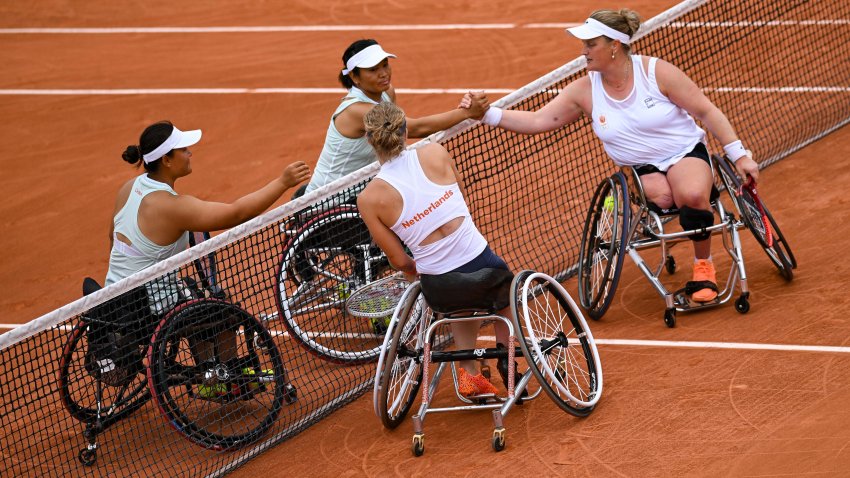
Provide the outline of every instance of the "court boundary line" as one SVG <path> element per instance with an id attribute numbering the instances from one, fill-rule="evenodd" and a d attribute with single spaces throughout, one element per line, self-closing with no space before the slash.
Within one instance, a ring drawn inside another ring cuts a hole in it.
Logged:
<path id="1" fill-rule="evenodd" d="M 695 341 L 646 340 L 638 339 L 612 339 L 596 338 L 595 343 L 599 345 L 669 348 L 717 349 L 738 350 L 780 351 L 799 352 L 837 353 L 850 353 L 850 346 L 806 345 L 731 342 Z M 271 335 L 276 337 L 281 336 L 292 340 L 291 334 L 287 331 L 270 329 Z M 0 329 L 14 329 L 26 324 L 0 324 Z M 479 340 L 495 342 L 496 336 L 479 336 Z M 326 333 L 316 334 L 338 337 L 344 335 L 348 336 L 352 334 Z M 71 325 L 57 327 L 61 330 L 69 331 L 74 327 Z"/>
<path id="2" fill-rule="evenodd" d="M 496 30 L 519 29 L 563 29 L 579 25 L 579 23 L 459 23 L 457 24 L 418 24 L 396 25 L 305 25 L 237 26 L 183 27 L 40 27 L 0 28 L 0 34 L 152 34 L 175 33 L 182 34 L 205 33 L 281 33 L 304 32 L 374 31 L 423 31 L 446 30 Z"/>

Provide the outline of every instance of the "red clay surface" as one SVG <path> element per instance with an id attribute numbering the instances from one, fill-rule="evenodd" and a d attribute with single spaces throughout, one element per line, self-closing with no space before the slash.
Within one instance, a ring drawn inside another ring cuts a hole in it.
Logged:
<path id="1" fill-rule="evenodd" d="M 394 431 L 383 430 L 367 396 L 239 469 L 233 476 L 471 476 L 523 474 L 541 476 L 846 476 L 850 461 L 850 354 L 600 345 L 606 388 L 598 409 L 586 420 L 566 416 L 544 397 L 514 409 L 506 418 L 507 450 L 496 455 L 488 446 L 492 426 L 488 413 L 441 414 L 427 417 L 425 456 L 412 458 L 410 420 Z M 23 323 L 78 298 L 80 278 L 105 276 L 112 205 L 118 186 L 137 173 L 119 158 L 148 123 L 168 118 L 184 129 L 203 128 L 204 140 L 194 148 L 194 174 L 178 183 L 178 191 L 210 199 L 231 200 L 264 184 L 293 159 L 315 162 L 337 95 L 191 95 L 63 96 L 2 96 L 0 115 L 4 125 L 0 133 L 0 247 L 5 253 L 0 266 L 0 323 Z M 396 88 L 518 88 L 578 55 L 578 42 L 556 29 L 515 29 L 511 30 L 375 31 L 292 33 L 79 35 L 0 35 L 0 88 L 110 88 L 335 87 L 341 50 L 355 38 L 374 37 L 400 58 L 393 61 Z M 801 263 L 793 282 L 786 285 L 745 230 L 744 241 L 753 310 L 742 317 L 729 306 L 690 315 L 680 314 L 677 329 L 667 329 L 662 323 L 663 303 L 628 258 L 614 304 L 602 322 L 590 324 L 596 338 L 846 346 L 850 335 L 846 312 L 849 268 L 841 256 L 849 231 L 845 188 L 850 182 L 850 131 L 846 127 L 764 171 L 760 189 Z M 177 8 L 167 1 L 124 4 L 40 0 L 0 4 L 0 28 L 50 27 L 209 26 L 579 22 L 599 4 L 587 1 L 437 2 L 263 2 L 262 6 L 217 1 Z M 457 103 L 458 95 L 399 95 L 399 102 L 412 117 L 448 109 Z M 632 7 L 648 19 L 674 2 L 627 1 L 617 5 Z M 688 280 L 688 247 L 674 249 L 682 269 L 668 281 L 671 287 Z M 729 269 L 715 247 L 721 276 Z M 810 167 L 829 157 L 829 168 Z"/>

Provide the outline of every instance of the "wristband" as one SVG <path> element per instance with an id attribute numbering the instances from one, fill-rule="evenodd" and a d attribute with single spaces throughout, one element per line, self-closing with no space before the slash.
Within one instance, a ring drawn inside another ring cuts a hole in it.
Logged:
<path id="1" fill-rule="evenodd" d="M 500 108 L 491 106 L 485 113 L 481 121 L 481 122 L 490 126 L 497 126 L 501 120 L 504 111 Z"/>
<path id="2" fill-rule="evenodd" d="M 726 155 L 733 163 L 738 161 L 740 158 L 752 154 L 747 150 L 745 149 L 743 145 L 741 140 L 737 140 L 733 142 L 728 144 L 723 147 Z"/>

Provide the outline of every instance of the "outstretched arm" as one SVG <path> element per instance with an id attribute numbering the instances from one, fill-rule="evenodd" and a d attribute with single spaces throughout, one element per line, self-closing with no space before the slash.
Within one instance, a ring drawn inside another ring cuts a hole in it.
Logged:
<path id="1" fill-rule="evenodd" d="M 569 84 L 551 101 L 536 111 L 502 110 L 491 107 L 485 115 L 482 121 L 486 124 L 499 127 L 511 131 L 526 134 L 535 134 L 554 130 L 576 121 L 580 118 L 584 111 L 582 104 L 590 98 L 590 82 L 588 77 L 583 77 Z"/>
<path id="2" fill-rule="evenodd" d="M 149 195 L 152 202 L 143 209 L 157 214 L 164 225 L 163 231 L 169 229 L 179 235 L 184 231 L 213 231 L 231 228 L 259 215 L 275 202 L 287 190 L 310 177 L 310 169 L 302 160 L 287 166 L 279 177 L 270 182 L 265 186 L 230 203 L 204 201 L 191 196 L 181 195 Z M 147 217 L 140 208 L 140 219 Z"/>
<path id="3" fill-rule="evenodd" d="M 457 108 L 446 112 L 419 118 L 407 118 L 408 136 L 412 138 L 422 138 L 434 133 L 451 127 L 467 119 L 481 119 L 489 106 L 489 101 L 485 94 L 482 93 L 474 95 L 468 92 L 461 100 Z"/>

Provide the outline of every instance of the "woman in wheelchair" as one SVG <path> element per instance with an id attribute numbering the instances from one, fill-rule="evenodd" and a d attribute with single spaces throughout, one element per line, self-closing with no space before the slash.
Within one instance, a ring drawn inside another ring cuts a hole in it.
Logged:
<path id="1" fill-rule="evenodd" d="M 726 155 L 734 162 L 741 177 L 749 177 L 754 181 L 758 179 L 758 166 L 739 139 L 728 119 L 687 75 L 674 65 L 657 58 L 630 54 L 630 42 L 640 25 L 639 17 L 633 10 L 596 10 L 584 24 L 566 30 L 584 43 L 582 53 L 586 59 L 588 74 L 570 83 L 548 104 L 534 112 L 489 108 L 481 122 L 519 133 L 534 134 L 553 130 L 576 121 L 584 114 L 591 119 L 593 130 L 602 142 L 606 152 L 617 166 L 634 166 L 640 175 L 647 200 L 662 209 L 679 208 L 681 226 L 687 231 L 710 226 L 715 222 L 710 203 L 713 181 L 704 132 L 695 122 L 695 117 L 723 144 Z M 709 235 L 696 235 L 692 238 L 695 256 L 691 298 L 698 302 L 708 302 L 718 296 Z"/>
<path id="2" fill-rule="evenodd" d="M 113 223 L 110 228 L 111 251 L 105 285 L 110 285 L 182 251 L 189 246 L 189 231 L 210 231 L 230 228 L 257 216 L 274 203 L 287 190 L 309 178 L 310 170 L 304 162 L 295 162 L 286 167 L 280 177 L 274 179 L 265 186 L 230 203 L 204 201 L 192 196 L 178 194 L 174 189 L 176 181 L 192 172 L 190 147 L 201 139 L 201 130 L 183 132 L 166 120 L 151 125 L 142 132 L 138 145 L 128 146 L 122 156 L 123 160 L 136 166 L 143 165 L 146 172 L 126 182 L 120 189 L 115 203 Z M 155 318 L 164 314 L 185 298 L 182 285 L 175 272 L 145 285 L 146 301 L 134 301 L 150 320 L 147 325 L 156 324 Z M 199 344 L 201 355 L 211 353 Z"/>
<path id="3" fill-rule="evenodd" d="M 498 298 L 492 306 L 502 309 L 497 313 L 506 317 L 512 317 L 508 302 L 508 290 L 513 275 L 504 261 L 492 251 L 472 221 L 464 196 L 462 181 L 451 157 L 442 145 L 432 144 L 416 150 L 405 151 L 407 128 L 404 112 L 392 103 L 386 102 L 378 105 L 365 115 L 366 137 L 376 152 L 382 169 L 360 195 L 357 203 L 362 217 L 377 245 L 384 251 L 393 267 L 402 271 L 409 280 L 420 279 L 423 293 L 430 304 L 437 294 L 440 301 L 463 306 L 473 297 L 494 291 Z M 465 397 L 497 392 L 493 384 L 478 371 L 474 360 L 459 361 L 459 390 Z M 474 349 L 480 323 L 474 322 L 452 322 L 452 334 L 459 349 Z M 497 322 L 496 328 L 497 342 L 503 346 L 508 343 L 508 331 L 504 324 Z M 446 284 L 464 277 L 464 285 L 477 288 L 471 293 L 464 287 L 445 288 Z M 507 360 L 502 360 L 498 367 L 507 387 Z M 413 254 L 411 258 L 404 250 L 405 244 Z"/>

